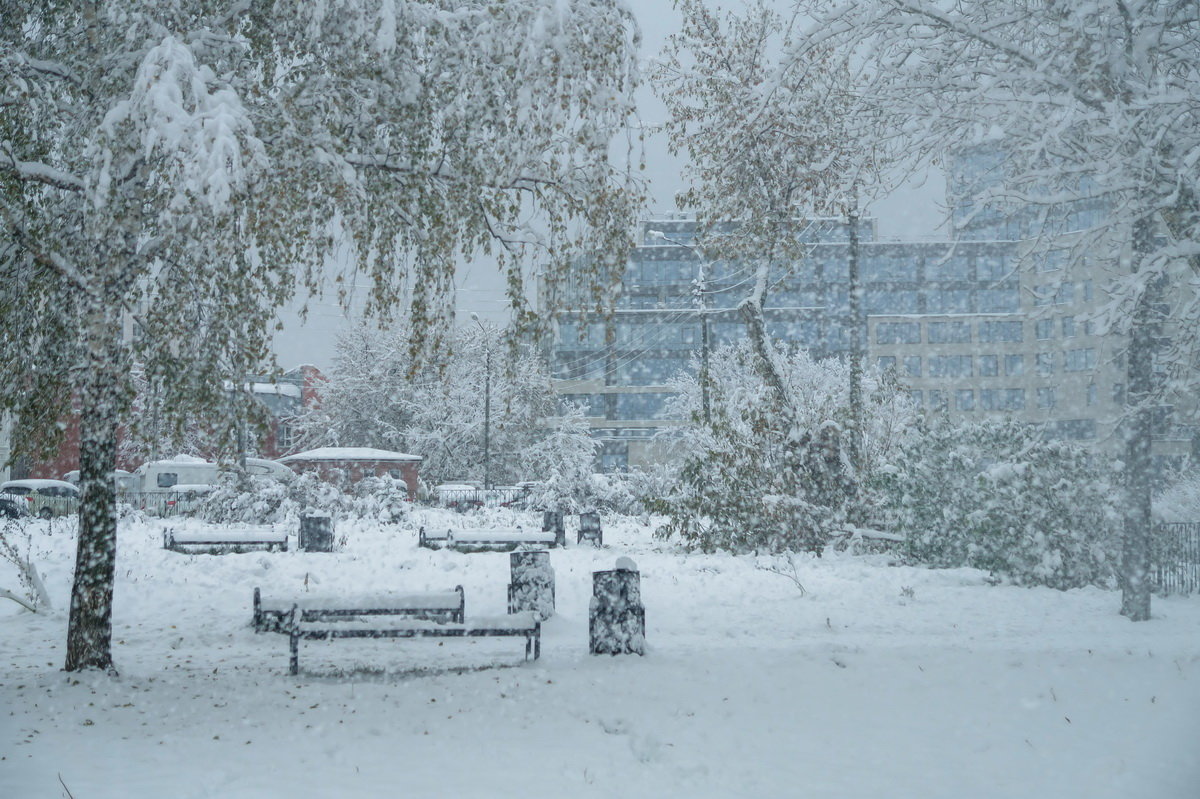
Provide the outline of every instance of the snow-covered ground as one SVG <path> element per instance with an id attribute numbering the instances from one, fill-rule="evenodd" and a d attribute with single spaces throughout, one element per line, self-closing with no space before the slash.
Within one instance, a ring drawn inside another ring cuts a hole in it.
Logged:
<path id="1" fill-rule="evenodd" d="M 465 524 L 464 518 L 420 509 L 407 526 L 341 521 L 341 552 L 186 555 L 162 550 L 162 522 L 121 522 L 113 646 L 120 677 L 61 672 L 74 536 L 62 521 L 34 523 L 32 550 L 56 606 L 48 615 L 29 614 L 10 601 L 0 605 L 0 797 L 112 797 L 669 797 L 1085 797 L 1200 797 L 1200 597 L 1156 600 L 1154 620 L 1134 625 L 1117 615 L 1118 594 L 1096 590 L 1061 591 L 989 586 L 980 572 L 887 567 L 884 558 L 841 556 L 800 562 L 799 575 L 808 593 L 749 557 L 685 554 L 651 540 L 651 529 L 630 520 L 606 519 L 606 548 L 553 550 L 559 613 L 544 626 L 542 659 L 525 663 L 521 639 L 304 642 L 299 677 L 287 676 L 287 638 L 251 631 L 252 588 L 269 595 L 466 588 L 467 615 L 504 613 L 509 557 L 417 549 L 415 524 Z M 622 554 L 641 567 L 649 649 L 646 658 L 587 655 L 590 571 L 609 567 Z M 0 563 L 0 587 L 16 588 L 9 564 Z M 495 510 L 498 527 L 519 521 Z"/>

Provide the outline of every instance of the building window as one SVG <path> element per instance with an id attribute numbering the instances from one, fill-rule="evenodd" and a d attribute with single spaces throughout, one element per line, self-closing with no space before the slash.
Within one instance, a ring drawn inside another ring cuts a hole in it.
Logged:
<path id="1" fill-rule="evenodd" d="M 916 406 L 921 407 L 923 404 L 923 392 L 918 389 L 913 389 L 908 392 L 910 398 Z"/>
<path id="2" fill-rule="evenodd" d="M 1036 356 L 1036 371 L 1039 376 L 1048 376 L 1053 374 L 1055 369 L 1054 358 L 1054 353 L 1038 353 Z"/>
<path id="3" fill-rule="evenodd" d="M 975 401 L 974 390 L 970 389 L 961 389 L 956 391 L 956 406 L 959 411 L 972 411 L 975 407 Z"/>
<path id="4" fill-rule="evenodd" d="M 1020 354 L 1011 354 L 1005 356 L 1005 374 L 1011 377 L 1023 375 L 1024 356 Z"/>
<path id="5" fill-rule="evenodd" d="M 984 410 L 1023 410 L 1025 406 L 1024 389 L 980 389 L 980 407 Z"/>
<path id="6" fill-rule="evenodd" d="M 280 453 L 285 453 L 291 450 L 294 444 L 294 437 L 293 430 L 290 424 L 281 422 L 277 425 L 275 434 L 276 444 L 276 448 Z"/>
<path id="7" fill-rule="evenodd" d="M 972 355 L 943 355 L 941 356 L 929 356 L 928 361 L 929 377 L 972 377 Z"/>
<path id="8" fill-rule="evenodd" d="M 985 256 L 978 257 L 977 262 L 978 278 L 981 280 L 998 280 L 1006 277 L 1013 272 L 1013 268 L 1004 258 L 997 256 Z"/>
<path id="9" fill-rule="evenodd" d="M 864 296 L 864 306 L 867 313 L 875 315 L 910 314 L 918 312 L 918 292 L 910 290 L 885 290 L 867 289 Z"/>
<path id="10" fill-rule="evenodd" d="M 899 322 L 895 323 L 883 322 L 876 325 L 876 344 L 892 344 L 903 343 L 914 344 L 921 343 L 920 324 L 916 322 Z"/>
<path id="11" fill-rule="evenodd" d="M 178 484 L 178 473 L 161 472 L 157 475 L 156 482 L 157 487 L 162 488 L 168 488 Z"/>
<path id="12" fill-rule="evenodd" d="M 1056 405 L 1056 391 L 1054 387 L 1039 387 L 1037 390 L 1037 407 L 1040 409 L 1053 409 Z"/>
<path id="13" fill-rule="evenodd" d="M 942 258 L 930 259 L 926 264 L 926 280 L 971 280 L 972 274 L 970 259 L 962 256 L 948 255 Z"/>
<path id="14" fill-rule="evenodd" d="M 877 359 L 878 368 L 880 372 L 895 371 L 897 366 L 897 358 L 894 356 L 882 356 Z"/>
<path id="15" fill-rule="evenodd" d="M 1054 304 L 1059 305 L 1070 304 L 1074 302 L 1074 283 L 1065 282 L 1059 285 L 1054 295 Z"/>
<path id="16" fill-rule="evenodd" d="M 1055 271 L 1061 268 L 1064 258 L 1064 253 L 1058 250 L 1042 253 L 1035 257 L 1038 272 L 1044 272 Z"/>
<path id="17" fill-rule="evenodd" d="M 559 415 L 566 415 L 572 405 L 578 406 L 585 416 L 596 417 L 605 417 L 605 397 L 601 394 L 561 394 L 559 398 L 558 411 Z"/>
<path id="18" fill-rule="evenodd" d="M 973 311 L 970 290 L 962 289 L 933 289 L 928 292 L 926 303 L 926 312 L 932 314 L 946 314 L 969 313 Z"/>
<path id="19" fill-rule="evenodd" d="M 1047 340 L 1053 337 L 1053 319 L 1040 319 L 1035 324 L 1035 335 L 1038 340 Z"/>
<path id="20" fill-rule="evenodd" d="M 1095 406 L 1098 402 L 1098 387 L 1096 383 L 1092 382 L 1087 386 L 1086 393 L 1086 402 L 1088 406 Z"/>
<path id="21" fill-rule="evenodd" d="M 622 393 L 616 395 L 616 418 L 624 420 L 650 420 L 666 418 L 666 402 L 675 394 L 664 392 L 653 392 L 649 393 Z"/>
<path id="22" fill-rule="evenodd" d="M 936 411 L 946 411 L 948 407 L 948 400 L 946 392 L 939 390 L 930 390 L 929 395 L 930 409 Z"/>
<path id="23" fill-rule="evenodd" d="M 598 457 L 601 472 L 623 472 L 628 470 L 628 443 L 619 441 L 607 441 L 602 442 Z"/>
<path id="24" fill-rule="evenodd" d="M 1062 327 L 1063 337 L 1066 338 L 1074 337 L 1076 334 L 1076 325 L 1074 316 L 1064 316 L 1062 319 Z"/>
<path id="25" fill-rule="evenodd" d="M 1084 280 L 1082 285 L 1083 289 L 1083 295 L 1084 301 L 1089 302 L 1093 301 L 1093 280 Z"/>
<path id="26" fill-rule="evenodd" d="M 1019 311 L 1020 307 L 1019 291 L 1015 288 L 990 288 L 978 290 L 979 311 L 983 313 L 1011 313 Z"/>
<path id="27" fill-rule="evenodd" d="M 1083 371 L 1094 369 L 1096 360 L 1095 357 L 1095 350 L 1091 348 L 1070 350 L 1066 352 L 1064 371 L 1072 372 Z"/>
<path id="28" fill-rule="evenodd" d="M 903 360 L 906 375 L 910 377 L 920 377 L 922 372 L 921 356 L 905 356 Z"/>
<path id="29" fill-rule="evenodd" d="M 1022 321 L 984 321 L 979 324 L 978 336 L 980 342 L 1019 342 L 1023 341 Z"/>
<path id="30" fill-rule="evenodd" d="M 979 375 L 982 377 L 994 377 L 999 375 L 999 358 L 995 355 L 981 355 L 979 358 Z"/>
<path id="31" fill-rule="evenodd" d="M 969 322 L 929 322 L 927 328 L 928 343 L 969 343 L 971 339 L 971 330 Z"/>

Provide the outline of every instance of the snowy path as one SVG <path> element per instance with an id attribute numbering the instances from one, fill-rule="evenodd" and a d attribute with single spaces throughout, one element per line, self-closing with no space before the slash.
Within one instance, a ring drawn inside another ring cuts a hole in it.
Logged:
<path id="1" fill-rule="evenodd" d="M 287 678 L 286 639 L 249 630 L 251 589 L 336 591 L 423 590 L 465 585 L 469 616 L 503 611 L 507 555 L 419 551 L 412 530 L 343 525 L 349 544 L 335 555 L 295 553 L 189 556 L 162 551 L 154 524 L 122 526 L 115 634 L 119 679 L 61 673 L 65 613 L 38 616 L 0 608 L 0 795 L 33 799 L 64 796 L 59 775 L 76 798 L 115 797 L 645 796 L 732 797 L 1180 797 L 1200 796 L 1200 598 L 1159 601 L 1153 622 L 1135 626 L 1116 616 L 1117 595 L 1097 590 L 1062 592 L 987 586 L 977 571 L 933 572 L 843 557 L 802 565 L 807 597 L 782 577 L 755 569 L 752 559 L 661 552 L 637 524 L 606 531 L 611 548 L 554 551 L 559 613 L 545 628 L 542 660 L 526 665 L 516 641 L 305 643 L 300 677 Z M 608 568 L 618 554 L 630 554 L 642 568 L 650 653 L 645 659 L 587 656 L 586 610 L 592 568 Z M 66 607 L 72 536 L 60 533 L 34 541 L 58 608 Z"/>

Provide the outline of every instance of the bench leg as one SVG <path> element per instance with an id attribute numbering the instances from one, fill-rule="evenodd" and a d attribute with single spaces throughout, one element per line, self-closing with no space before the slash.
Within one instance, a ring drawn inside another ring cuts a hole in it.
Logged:
<path id="1" fill-rule="evenodd" d="M 527 661 L 530 657 L 532 649 L 532 640 L 533 640 L 531 635 L 527 635 L 526 639 L 525 657 Z"/>
<path id="2" fill-rule="evenodd" d="M 290 650 L 289 675 L 298 675 L 298 659 L 299 635 L 294 631 L 289 636 Z"/>
<path id="3" fill-rule="evenodd" d="M 534 639 L 534 660 L 540 659 L 540 626 L 538 630 L 535 634 Z"/>

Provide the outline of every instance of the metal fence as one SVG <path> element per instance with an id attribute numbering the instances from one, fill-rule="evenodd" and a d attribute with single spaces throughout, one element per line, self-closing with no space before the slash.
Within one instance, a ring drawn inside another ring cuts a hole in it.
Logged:
<path id="1" fill-rule="evenodd" d="M 501 487 L 486 490 L 466 488 L 458 489 L 436 488 L 429 497 L 429 504 L 459 510 L 466 510 L 483 507 L 508 507 L 516 509 L 525 509 L 529 495 L 529 490 L 521 487 Z"/>
<path id="2" fill-rule="evenodd" d="M 1160 594 L 1189 594 L 1200 591 L 1200 522 L 1164 522 L 1156 524 L 1152 547 L 1152 570 L 1151 575 L 1155 591 Z"/>
<path id="3" fill-rule="evenodd" d="M 201 492 L 119 492 L 117 496 L 117 504 L 142 511 L 151 516 L 165 517 L 183 515 L 191 515 L 198 511 L 205 495 Z"/>

